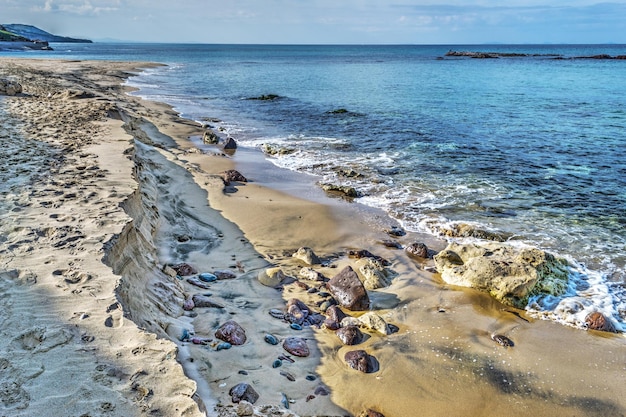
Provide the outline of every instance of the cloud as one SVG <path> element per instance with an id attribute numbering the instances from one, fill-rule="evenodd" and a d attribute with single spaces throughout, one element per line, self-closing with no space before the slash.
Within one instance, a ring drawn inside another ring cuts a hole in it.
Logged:
<path id="1" fill-rule="evenodd" d="M 97 15 L 106 12 L 110 12 L 117 11 L 119 8 L 120 1 L 119 0 L 111 1 L 96 1 L 94 6 L 93 1 L 85 0 L 46 0 L 42 6 L 40 3 L 31 7 L 31 10 L 35 12 L 52 13 L 60 13 L 80 15 Z M 114 6 L 111 6 L 112 2 Z"/>

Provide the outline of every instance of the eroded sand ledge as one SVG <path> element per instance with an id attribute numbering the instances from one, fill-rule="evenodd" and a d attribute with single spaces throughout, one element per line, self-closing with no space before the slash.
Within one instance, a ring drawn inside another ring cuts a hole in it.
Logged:
<path id="1" fill-rule="evenodd" d="M 237 415 L 228 396 L 229 388 L 240 382 L 251 382 L 260 393 L 256 415 L 356 415 L 366 408 L 378 409 L 388 417 L 415 415 L 503 415 L 623 415 L 626 411 L 624 390 L 626 354 L 623 337 L 587 333 L 547 322 L 529 322 L 481 293 L 447 286 L 399 251 L 381 247 L 381 220 L 355 215 L 352 206 L 328 207 L 301 200 L 262 187 L 262 177 L 225 195 L 218 173 L 233 166 L 231 160 L 197 151 L 186 138 L 202 133 L 195 123 L 179 119 L 168 107 L 126 96 L 119 83 L 144 64 L 13 60 L 2 59 L 0 73 L 10 73 L 22 82 L 27 96 L 4 99 L 0 109 L 4 158 L 0 239 L 0 306 L 3 312 L 0 345 L 0 410 L 11 415 L 136 416 L 145 415 L 182 416 L 211 415 Z M 286 286 L 282 292 L 258 285 L 255 274 L 270 261 L 296 277 L 301 266 L 289 256 L 298 246 L 310 246 L 338 268 L 318 268 L 329 277 L 353 261 L 344 255 L 347 249 L 366 248 L 390 260 L 396 275 L 391 288 L 370 293 L 374 308 L 400 331 L 385 338 L 372 333 L 360 347 L 375 355 L 381 370 L 372 374 L 355 373 L 341 361 L 347 348 L 328 329 L 295 331 L 266 315 L 269 308 L 283 308 L 284 300 L 296 296 L 312 303 L 315 297 L 296 285 Z M 215 327 L 233 317 L 247 330 L 249 343 L 222 352 L 178 340 L 184 328 L 193 329 L 198 336 L 212 338 Z M 206 292 L 168 274 L 162 266 L 185 261 L 205 270 L 230 269 L 238 278 L 214 283 Z M 274 370 L 270 364 L 281 350 L 262 341 L 266 332 L 283 339 L 295 334 L 309 338 L 312 356 Z M 224 308 L 183 311 L 183 303 L 191 294 L 208 292 Z M 505 334 L 514 340 L 515 348 L 504 348 L 491 341 L 491 333 Z M 331 395 L 304 400 L 320 386 L 329 388 Z M 294 401 L 291 411 L 280 408 L 281 392 Z M 283 369 L 297 379 L 293 383 L 278 373 Z"/>

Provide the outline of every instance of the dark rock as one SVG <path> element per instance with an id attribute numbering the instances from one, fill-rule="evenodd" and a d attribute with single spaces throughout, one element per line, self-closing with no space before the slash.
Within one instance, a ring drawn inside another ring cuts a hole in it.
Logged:
<path id="1" fill-rule="evenodd" d="M 350 325 L 345 327 L 340 328 L 335 332 L 344 345 L 355 345 L 361 343 L 363 339 L 363 335 L 357 326 Z"/>
<path id="2" fill-rule="evenodd" d="M 210 287 L 211 286 L 197 278 L 188 278 L 187 281 L 189 283 L 200 288 L 205 289 L 209 289 Z"/>
<path id="3" fill-rule="evenodd" d="M 616 333 L 617 331 L 611 320 L 599 312 L 594 312 L 587 315 L 585 319 L 586 324 L 588 329 L 607 332 Z"/>
<path id="4" fill-rule="evenodd" d="M 247 338 L 244 329 L 236 322 L 232 320 L 229 320 L 222 325 L 215 333 L 215 337 L 219 339 L 229 343 L 233 345 L 242 345 L 246 342 Z"/>
<path id="5" fill-rule="evenodd" d="M 319 185 L 323 190 L 331 194 L 337 194 L 344 197 L 351 198 L 355 198 L 360 197 L 360 193 L 353 187 L 349 186 L 339 185 L 327 183 L 323 183 Z"/>
<path id="6" fill-rule="evenodd" d="M 432 258 L 432 255 L 425 243 L 418 242 L 414 242 L 407 246 L 405 250 L 410 256 L 420 258 Z"/>
<path id="7" fill-rule="evenodd" d="M 284 318 L 291 323 L 295 323 L 301 325 L 303 324 L 305 319 L 309 316 L 310 312 L 307 306 L 301 301 L 295 298 L 293 298 L 288 301 L 287 306 L 287 313 Z"/>
<path id="8" fill-rule="evenodd" d="M 241 383 L 229 389 L 229 395 L 231 395 L 233 403 L 238 403 L 242 401 L 246 401 L 253 404 L 259 399 L 259 395 L 249 384 L 245 383 Z"/>
<path id="9" fill-rule="evenodd" d="M 348 255 L 349 257 L 358 259 L 365 258 L 371 258 L 381 263 L 381 265 L 385 266 L 389 266 L 391 263 L 387 260 L 379 256 L 373 254 L 367 250 L 362 249 L 364 250 L 350 250 L 348 251 Z"/>
<path id="10" fill-rule="evenodd" d="M 400 237 L 406 235 L 406 232 L 401 228 L 397 226 L 392 226 L 391 229 L 388 229 L 387 232 L 390 235 L 396 237 Z"/>
<path id="11" fill-rule="evenodd" d="M 337 330 L 341 327 L 340 322 L 335 321 L 330 319 L 326 319 L 323 323 L 326 328 L 330 330 Z"/>
<path id="12" fill-rule="evenodd" d="M 223 280 L 234 279 L 238 276 L 232 272 L 227 270 L 215 270 L 214 273 L 218 280 Z"/>
<path id="13" fill-rule="evenodd" d="M 232 138 L 229 137 L 225 142 L 223 146 L 223 149 L 226 150 L 236 150 L 238 146 L 236 141 Z"/>
<path id="14" fill-rule="evenodd" d="M 380 242 L 385 246 L 385 247 L 398 249 L 402 249 L 402 245 L 398 242 L 393 240 L 384 240 Z"/>
<path id="15" fill-rule="evenodd" d="M 295 356 L 301 357 L 305 357 L 309 356 L 310 352 L 307 344 L 305 339 L 298 337 L 289 337 L 284 340 L 283 344 L 283 348 L 288 352 Z"/>
<path id="16" fill-rule="evenodd" d="M 347 315 L 336 305 L 332 305 L 326 310 L 326 314 L 328 318 L 329 319 L 337 322 L 341 322 Z"/>
<path id="17" fill-rule="evenodd" d="M 180 263 L 182 264 L 177 264 L 170 267 L 175 270 L 178 275 L 183 276 L 188 276 L 197 274 L 198 272 L 194 267 L 186 263 Z"/>
<path id="18" fill-rule="evenodd" d="M 202 307 L 209 308 L 224 308 L 224 306 L 211 300 L 208 296 L 200 294 L 195 294 L 192 298 L 193 304 L 194 302 L 195 307 L 204 308 Z"/>
<path id="19" fill-rule="evenodd" d="M 305 325 L 307 323 L 313 326 L 319 326 L 324 322 L 325 318 L 322 314 L 316 313 L 314 313 L 309 315 L 305 321 Z"/>
<path id="20" fill-rule="evenodd" d="M 355 271 L 349 265 L 327 283 L 330 292 L 340 305 L 352 311 L 361 311 L 369 309 L 370 301 L 366 290 Z"/>
<path id="21" fill-rule="evenodd" d="M 350 351 L 345 354 L 344 359 L 349 366 L 354 369 L 364 373 L 371 373 L 377 371 L 377 362 L 374 357 L 369 354 L 363 350 L 357 350 L 355 351 Z"/>
<path id="22" fill-rule="evenodd" d="M 222 177 L 226 185 L 228 185 L 232 182 L 247 182 L 248 180 L 241 173 L 236 170 L 228 170 L 221 173 Z"/>
<path id="23" fill-rule="evenodd" d="M 267 94 L 259 96 L 249 98 L 249 100 L 272 101 L 280 98 L 280 96 L 275 94 Z"/>

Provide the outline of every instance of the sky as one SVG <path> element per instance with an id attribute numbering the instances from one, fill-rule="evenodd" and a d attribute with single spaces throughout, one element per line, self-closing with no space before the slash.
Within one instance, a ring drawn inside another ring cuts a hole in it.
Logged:
<path id="1" fill-rule="evenodd" d="M 54 34 L 91 39 L 97 41 L 112 39 L 141 42 L 178 42 L 264 44 L 430 44 L 539 43 L 626 43 L 626 0 L 602 2 L 591 0 L 448 0 L 439 3 L 434 0 L 148 0 L 0 0 L 0 22 L 31 24 Z"/>

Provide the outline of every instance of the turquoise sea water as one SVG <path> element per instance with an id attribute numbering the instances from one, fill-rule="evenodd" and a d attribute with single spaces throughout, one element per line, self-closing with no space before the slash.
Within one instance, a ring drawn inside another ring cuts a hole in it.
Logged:
<path id="1" fill-rule="evenodd" d="M 600 310 L 612 316 L 615 322 L 626 330 L 626 208 L 626 60 L 576 58 L 601 54 L 626 55 L 626 45 L 334 46 L 291 46 L 58 44 L 53 53 L 23 53 L 27 56 L 153 61 L 169 64 L 131 79 L 130 84 L 140 88 L 139 95 L 172 104 L 185 117 L 201 121 L 217 117 L 219 126 L 245 146 L 258 147 L 266 143 L 293 149 L 293 153 L 272 159 L 277 166 L 318 175 L 321 181 L 352 185 L 363 195 L 356 201 L 384 209 L 408 229 L 435 234 L 455 221 L 507 235 L 514 244 L 531 244 L 567 258 L 573 265 L 573 285 L 565 297 L 539 299 L 528 308 L 533 314 L 579 326 L 588 311 Z M 530 56 L 490 59 L 443 57 L 449 49 L 524 53 Z M 248 100 L 268 93 L 279 96 L 274 101 Z M 361 176 L 344 176 L 339 170 L 352 169 Z"/>

